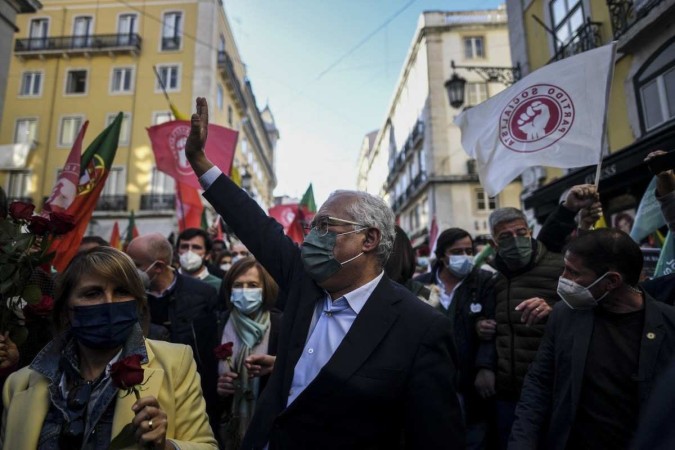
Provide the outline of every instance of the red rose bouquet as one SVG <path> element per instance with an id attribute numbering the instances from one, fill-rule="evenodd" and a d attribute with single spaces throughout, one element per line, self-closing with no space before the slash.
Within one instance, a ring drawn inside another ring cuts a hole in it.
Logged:
<path id="1" fill-rule="evenodd" d="M 75 225 L 73 215 L 61 212 L 55 212 L 46 216 L 34 214 L 35 205 L 23 202 L 13 202 L 8 209 L 8 215 L 0 214 L 0 285 L 0 332 L 9 331 L 11 339 L 19 345 L 25 340 L 27 333 L 20 319 L 22 307 L 26 304 L 32 305 L 40 303 L 42 296 L 41 290 L 33 281 L 33 275 L 40 266 L 48 266 L 54 254 L 48 252 L 53 240 L 73 229 Z"/>

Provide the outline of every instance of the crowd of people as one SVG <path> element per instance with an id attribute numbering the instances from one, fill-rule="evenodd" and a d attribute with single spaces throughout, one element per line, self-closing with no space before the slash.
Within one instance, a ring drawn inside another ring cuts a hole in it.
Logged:
<path id="1" fill-rule="evenodd" d="M 428 271 L 420 270 L 420 262 L 404 230 L 397 226 L 392 210 L 381 198 L 359 191 L 335 191 L 318 210 L 300 247 L 284 235 L 283 228 L 205 157 L 209 107 L 199 98 L 186 148 L 187 157 L 204 190 L 204 195 L 241 242 L 216 241 L 207 230 L 189 228 L 179 234 L 174 243 L 159 233 L 141 234 L 121 252 L 100 238 L 88 236 L 66 270 L 45 282 L 54 298 L 51 319 L 25 317 L 31 339 L 18 347 L 5 332 L 0 334 L 0 376 L 4 386 L 0 447 L 9 449 L 106 448 L 202 449 L 482 449 L 673 448 L 675 433 L 667 422 L 675 409 L 675 277 L 641 280 L 643 256 L 638 244 L 618 228 L 592 229 L 604 211 L 595 185 L 572 186 L 535 237 L 526 216 L 517 208 L 498 208 L 489 216 L 490 240 L 476 239 L 466 230 L 451 227 L 439 233 Z M 675 175 L 669 170 L 657 174 L 657 198 L 670 229 L 675 232 Z"/>

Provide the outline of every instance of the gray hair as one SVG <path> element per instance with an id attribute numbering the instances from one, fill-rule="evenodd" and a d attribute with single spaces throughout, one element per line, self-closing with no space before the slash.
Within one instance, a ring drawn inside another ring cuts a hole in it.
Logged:
<path id="1" fill-rule="evenodd" d="M 168 239 L 159 233 L 151 233 L 146 235 L 147 243 L 147 255 L 153 260 L 158 260 L 163 262 L 168 265 L 171 265 L 173 256 L 173 248 Z"/>
<path id="2" fill-rule="evenodd" d="M 527 218 L 524 213 L 520 210 L 516 208 L 512 207 L 503 207 L 495 210 L 491 213 L 488 220 L 491 234 L 492 234 L 494 238 L 494 230 L 496 226 L 502 223 L 511 222 L 515 220 L 524 220 L 527 224 Z"/>
<path id="3" fill-rule="evenodd" d="M 395 231 L 395 217 L 393 212 L 389 206 L 380 198 L 363 191 L 342 190 L 338 190 L 331 193 L 329 197 L 346 194 L 357 197 L 357 201 L 350 203 L 346 210 L 353 220 L 360 223 L 380 230 L 381 235 L 381 239 L 377 249 L 377 257 L 382 267 L 383 267 L 393 249 L 396 232 Z"/>

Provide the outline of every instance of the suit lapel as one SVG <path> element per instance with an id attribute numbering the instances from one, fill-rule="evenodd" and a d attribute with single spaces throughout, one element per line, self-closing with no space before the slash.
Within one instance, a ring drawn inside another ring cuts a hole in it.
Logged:
<path id="1" fill-rule="evenodd" d="M 643 382 L 648 382 L 652 380 L 658 358 L 659 350 L 665 334 L 663 330 L 664 323 L 662 315 L 658 309 L 653 303 L 654 301 L 647 297 L 645 300 L 645 323 L 641 340 L 638 373 L 638 380 L 642 389 Z M 640 389 L 641 398 L 643 393 Z"/>
<path id="2" fill-rule="evenodd" d="M 399 315 L 391 305 L 400 300 L 391 286 L 390 280 L 384 276 L 365 304 L 343 340 L 327 363 L 321 370 L 317 376 L 288 408 L 290 410 L 308 399 L 325 396 L 330 392 L 334 392 L 336 385 L 347 380 L 367 359 L 384 337 Z"/>
<path id="3" fill-rule="evenodd" d="M 134 435 L 130 425 L 135 415 L 131 408 L 136 401 L 136 397 L 132 392 L 129 396 L 119 391 L 115 407 L 112 429 L 112 435 L 115 446 L 111 441 L 111 448 L 124 448 L 135 445 Z M 148 364 L 144 366 L 144 379 L 140 394 L 141 397 L 152 396 L 159 399 L 159 393 L 164 377 L 164 370 L 150 367 L 154 359 L 154 354 L 149 346 L 146 344 L 148 359 Z"/>
<path id="4" fill-rule="evenodd" d="M 15 439 L 12 441 L 4 441 L 5 448 L 30 449 L 37 448 L 40 435 L 49 406 L 49 380 L 36 372 L 29 373 L 29 388 L 22 392 L 17 393 L 12 399 L 11 408 L 8 412 L 7 417 L 6 430 L 25 430 L 25 432 L 19 433 L 10 433 Z M 28 425 L 25 423 L 28 419 Z"/>
<path id="5" fill-rule="evenodd" d="M 594 314 L 592 310 L 582 311 L 573 312 L 579 316 L 573 318 L 574 336 L 574 340 L 571 358 L 571 378 L 572 396 L 571 400 L 572 412 L 572 417 L 575 417 L 578 403 L 580 396 L 587 354 L 589 345 L 592 335 L 594 320 Z"/>

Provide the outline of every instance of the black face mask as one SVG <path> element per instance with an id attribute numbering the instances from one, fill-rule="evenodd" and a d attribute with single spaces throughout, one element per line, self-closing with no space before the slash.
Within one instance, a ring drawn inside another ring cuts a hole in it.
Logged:
<path id="1" fill-rule="evenodd" d="M 134 299 L 130 301 L 83 306 L 76 306 L 72 308 L 71 330 L 76 340 L 87 347 L 94 349 L 111 349 L 122 346 L 125 342 L 138 320 L 137 303 Z"/>
<path id="2" fill-rule="evenodd" d="M 528 265 L 532 258 L 532 242 L 531 237 L 521 236 L 512 236 L 498 240 L 498 254 L 499 256 L 510 270 L 515 271 L 520 269 Z"/>

